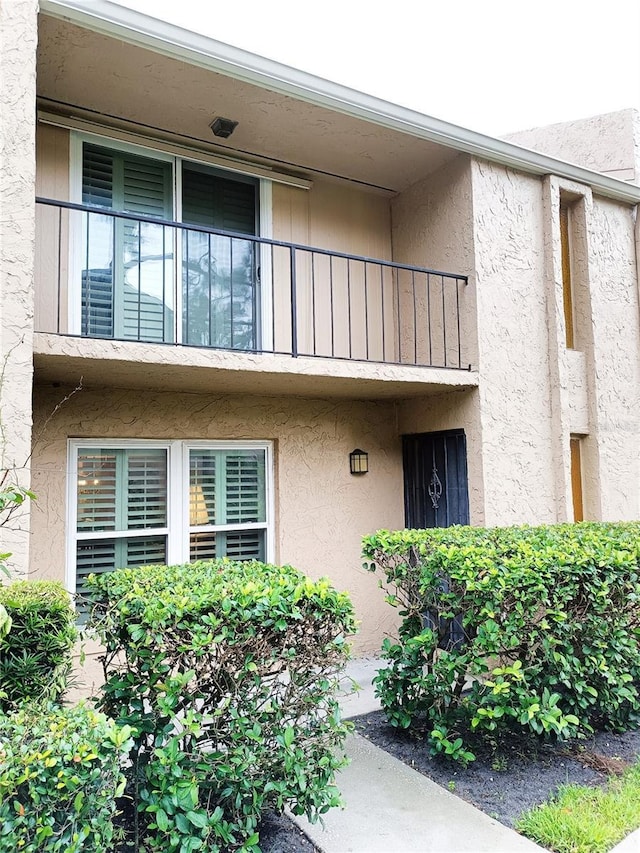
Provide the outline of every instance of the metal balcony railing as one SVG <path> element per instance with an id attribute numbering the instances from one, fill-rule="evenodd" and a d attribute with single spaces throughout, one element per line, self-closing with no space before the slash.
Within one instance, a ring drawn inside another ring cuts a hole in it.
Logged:
<path id="1" fill-rule="evenodd" d="M 205 227 L 37 197 L 36 288 L 36 331 L 96 338 L 215 348 L 255 353 L 270 353 L 397 364 L 469 369 L 461 338 L 461 302 L 467 277 L 424 268 Z"/>

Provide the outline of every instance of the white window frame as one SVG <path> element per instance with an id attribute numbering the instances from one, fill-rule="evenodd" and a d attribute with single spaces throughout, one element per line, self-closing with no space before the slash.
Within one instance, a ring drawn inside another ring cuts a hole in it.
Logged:
<path id="1" fill-rule="evenodd" d="M 73 203 L 82 204 L 83 144 L 87 143 L 140 156 L 172 163 L 173 217 L 176 222 L 182 222 L 182 162 L 195 163 L 216 171 L 228 172 L 231 180 L 234 175 L 246 177 L 248 173 L 213 163 L 205 157 L 187 156 L 183 153 L 173 153 L 148 145 L 134 143 L 90 132 L 70 130 L 69 198 Z M 71 335 L 81 335 L 81 267 L 82 261 L 80 248 L 82 244 L 81 215 L 76 213 L 71 216 L 68 265 L 69 273 L 68 302 L 68 327 Z M 259 252 L 261 276 L 259 281 L 260 299 L 258 306 L 258 339 L 259 349 L 268 351 L 273 347 L 272 334 L 272 309 L 271 263 L 267 244 L 259 244 Z M 258 228 L 257 236 L 269 239 L 273 239 L 273 180 L 257 176 Z M 182 287 L 176 286 L 178 273 L 182 266 L 180 254 L 182 241 L 177 239 L 174 254 L 174 295 L 176 318 L 182 318 Z M 182 322 L 176 322 L 176 344 L 182 344 Z"/>
<path id="2" fill-rule="evenodd" d="M 148 536 L 150 531 L 155 535 L 167 537 L 167 564 L 187 563 L 190 559 L 189 516 L 189 453 L 193 448 L 235 451 L 256 449 L 265 451 L 265 522 L 212 526 L 216 531 L 259 529 L 265 529 L 265 562 L 273 562 L 275 558 L 275 529 L 273 442 L 250 440 L 201 440 L 197 439 L 153 440 L 96 438 L 84 439 L 68 439 L 66 586 L 70 593 L 76 593 L 76 567 L 77 541 L 113 538 L 114 531 L 93 531 L 79 534 L 77 527 L 77 487 L 78 453 L 81 448 L 102 448 L 106 450 L 138 450 L 163 449 L 167 451 L 167 526 L 163 528 L 146 528 L 127 532 L 126 536 Z"/>

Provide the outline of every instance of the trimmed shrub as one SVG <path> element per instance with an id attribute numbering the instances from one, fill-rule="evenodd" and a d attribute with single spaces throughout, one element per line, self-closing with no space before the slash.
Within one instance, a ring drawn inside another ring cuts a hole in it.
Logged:
<path id="1" fill-rule="evenodd" d="M 525 730 L 542 737 L 564 738 L 582 736 L 599 726 L 620 730 L 637 723 L 640 716 L 640 523 L 584 524 L 486 529 L 466 527 L 427 530 L 383 531 L 364 539 L 363 552 L 369 570 L 382 569 L 389 602 L 400 609 L 402 620 L 397 642 L 385 640 L 382 653 L 390 665 L 377 676 L 377 691 L 391 724 L 404 729 L 416 723 L 426 727 L 432 750 L 465 762 L 474 759 L 467 744 L 472 731 L 489 735 L 489 741 L 510 731 Z"/>
<path id="2" fill-rule="evenodd" d="M 311 582 L 293 568 L 223 560 L 178 566 L 152 566 L 118 571 L 88 579 L 94 600 L 92 621 L 106 648 L 102 708 L 121 723 L 132 725 L 137 733 L 130 756 L 132 767 L 130 790 L 137 807 L 136 850 L 188 853 L 194 850 L 258 850 L 257 824 L 263 810 L 288 806 L 298 814 L 306 813 L 313 819 L 341 801 L 334 785 L 334 772 L 344 763 L 339 751 L 348 728 L 341 720 L 335 693 L 340 672 L 348 656 L 344 637 L 354 631 L 352 607 L 346 594 L 336 592 L 326 580 Z"/>
<path id="3" fill-rule="evenodd" d="M 0 648 L 0 708 L 5 712 L 20 705 L 24 700 L 57 701 L 64 693 L 72 666 L 72 654 L 77 635 L 74 612 L 69 595 L 60 583 L 48 581 L 17 581 L 6 586 L 0 586 L 0 605 L 4 606 L 11 621 L 11 627 Z"/>
<path id="4" fill-rule="evenodd" d="M 28 705 L 16 713 L 0 717 L 0 847 L 3 851 L 18 850 L 24 853 L 105 853 L 112 848 L 113 831 L 112 820 L 115 809 L 115 799 L 123 791 L 124 779 L 119 768 L 121 755 L 129 749 L 128 730 L 118 728 L 103 715 L 83 706 L 68 709 Z"/>

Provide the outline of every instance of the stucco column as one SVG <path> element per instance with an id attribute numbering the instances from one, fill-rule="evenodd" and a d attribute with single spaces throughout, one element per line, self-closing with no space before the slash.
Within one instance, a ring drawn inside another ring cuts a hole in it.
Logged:
<path id="1" fill-rule="evenodd" d="M 37 24 L 37 0 L 0 0 L 0 379 L 0 462 L 5 485 L 16 482 L 25 487 L 30 483 L 29 459 L 31 450 L 32 401 L 32 363 L 35 207 L 35 99 Z M 0 529 L 0 551 L 13 553 L 8 565 L 14 578 L 27 573 L 29 550 L 29 502 Z"/>

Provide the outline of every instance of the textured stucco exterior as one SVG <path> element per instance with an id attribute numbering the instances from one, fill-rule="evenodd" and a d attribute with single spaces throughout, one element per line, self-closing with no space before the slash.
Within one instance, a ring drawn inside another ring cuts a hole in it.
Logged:
<path id="1" fill-rule="evenodd" d="M 461 337 L 464 342 L 464 350 L 476 373 L 478 364 L 477 298 L 474 251 L 472 164 L 470 158 L 461 156 L 428 178 L 418 182 L 395 198 L 392 203 L 393 244 L 396 257 L 406 263 L 423 264 L 433 269 L 455 269 L 468 276 L 469 280 L 461 295 Z M 461 393 L 438 395 L 402 401 L 399 407 L 399 430 L 401 434 L 408 434 L 464 428 L 467 444 L 470 514 L 471 524 L 485 524 L 485 507 L 483 477 L 483 456 L 480 417 L 480 401 L 477 393 Z"/>
<path id="2" fill-rule="evenodd" d="M 17 482 L 25 487 L 29 487 L 29 459 L 31 447 L 31 395 L 32 373 L 33 291 L 35 143 L 34 111 L 35 105 L 35 50 L 37 37 L 36 4 L 33 0 L 1 0 L 0 5 L 0 356 L 0 448 L 3 483 Z M 28 567 L 29 537 L 29 507 L 28 502 L 3 528 L 0 550 L 12 552 L 8 565 L 15 577 L 26 574 Z"/>
<path id="3" fill-rule="evenodd" d="M 510 134 L 505 138 L 512 142 L 534 150 L 540 151 L 635 184 L 640 184 L 640 112 L 636 109 L 628 109 L 602 115 L 525 130 Z"/>
<path id="4" fill-rule="evenodd" d="M 594 519 L 634 519 L 640 514 L 637 442 L 640 344 L 638 320 L 638 286 L 633 237 L 634 219 L 632 208 L 593 197 L 590 188 L 552 177 L 540 182 L 479 161 L 474 164 L 474 212 L 479 343 L 479 392 L 487 524 L 573 520 L 569 442 L 572 435 L 582 436 L 585 516 Z M 572 255 L 576 335 L 575 351 L 566 348 L 560 251 L 559 208 L 561 195 L 571 203 L 573 214 Z"/>
<path id="5" fill-rule="evenodd" d="M 597 423 L 598 456 L 599 468 L 596 475 L 600 494 L 600 517 L 607 519 L 632 519 L 640 517 L 639 485 L 640 481 L 640 461 L 638 451 L 638 438 L 640 434 L 640 345 L 638 284 L 633 243 L 634 224 L 632 210 L 595 198 L 589 240 L 589 263 L 593 325 L 593 374 L 594 380 L 592 409 Z"/>
<path id="6" fill-rule="evenodd" d="M 473 216 L 477 302 L 479 369 L 482 378 L 479 390 L 480 423 L 484 472 L 485 523 L 489 525 L 519 523 L 542 523 L 555 521 L 553 436 L 551 414 L 550 362 L 546 314 L 547 298 L 544 270 L 543 205 L 540 180 L 513 173 L 505 168 L 475 160 L 473 164 Z"/>
<path id="7" fill-rule="evenodd" d="M 15 571 L 66 581 L 68 439 L 261 440 L 274 443 L 275 560 L 291 563 L 313 576 L 326 575 L 351 594 L 362 626 L 354 646 L 358 653 L 374 652 L 396 623 L 373 578 L 361 569 L 360 540 L 369 531 L 404 526 L 402 435 L 460 429 L 465 430 L 471 523 L 488 525 L 554 522 L 573 519 L 570 440 L 580 438 L 585 517 L 595 519 L 640 518 L 640 311 L 638 289 L 640 227 L 631 204 L 606 199 L 596 179 L 540 169 L 538 160 L 519 172 L 502 162 L 414 134 L 408 125 L 399 129 L 265 88 L 60 19 L 41 16 L 38 91 L 47 121 L 79 125 L 127 142 L 134 138 L 179 157 L 179 144 L 250 167 L 291 179 L 263 185 L 262 228 L 278 240 L 451 272 L 469 278 L 457 291 L 445 288 L 444 276 L 432 276 L 440 301 L 459 300 L 464 371 L 343 359 L 302 357 L 87 338 L 69 334 L 66 306 L 57 301 L 58 276 L 64 301 L 71 259 L 64 224 L 57 234 L 53 218 L 34 213 L 33 191 L 61 200 L 71 198 L 69 126 L 40 125 L 35 155 L 35 0 L 0 0 L 1 54 L 0 134 L 3 145 L 0 235 L 0 350 L 6 370 L 0 390 L 5 468 L 30 464 L 36 501 L 30 526 L 26 514 L 11 541 L 4 530 L 2 547 L 15 551 Z M 640 184 L 640 121 L 636 112 L 627 112 L 519 134 L 516 141 Z M 395 361 L 411 345 L 412 328 L 396 322 L 417 285 L 417 315 L 429 308 L 429 283 L 420 278 L 397 285 L 391 322 Z M 560 226 L 560 205 L 570 206 L 574 345 L 567 349 Z M 221 113 L 241 119 L 232 139 L 212 143 L 209 128 L 212 92 Z M 300 264 L 300 336 L 311 335 L 310 265 Z M 370 474 L 351 477 L 347 454 L 356 446 L 369 452 Z M 446 358 L 455 358 L 456 339 L 446 338 L 435 310 L 431 329 Z M 275 263 L 271 272 L 286 314 L 288 279 Z M 326 343 L 328 295 L 316 300 Z M 628 199 L 634 187 L 612 180 L 614 198 Z M 353 305 L 334 312 L 343 324 Z M 35 367 L 32 440 L 32 360 Z M 335 282 L 347 273 L 334 263 Z"/>
<path id="8" fill-rule="evenodd" d="M 403 526 L 401 443 L 397 432 L 395 404 L 385 403 L 150 392 L 82 390 L 71 398 L 50 418 L 65 389 L 36 388 L 34 415 L 40 438 L 35 445 L 32 463 L 34 489 L 39 493 L 32 534 L 32 563 L 35 576 L 46 576 L 65 581 L 65 534 L 67 446 L 68 437 L 116 439 L 256 439 L 274 441 L 276 561 L 292 564 L 314 577 L 330 576 L 337 586 L 350 591 L 361 626 L 355 642 L 358 652 L 373 651 L 383 634 L 393 628 L 393 616 L 378 590 L 374 578 L 361 568 L 360 537 L 381 527 L 394 528 Z M 360 478 L 350 475 L 348 453 L 356 447 L 365 447 L 369 453 L 370 473 Z"/>

